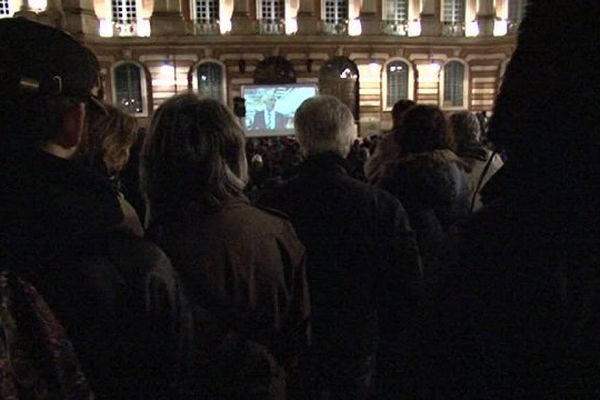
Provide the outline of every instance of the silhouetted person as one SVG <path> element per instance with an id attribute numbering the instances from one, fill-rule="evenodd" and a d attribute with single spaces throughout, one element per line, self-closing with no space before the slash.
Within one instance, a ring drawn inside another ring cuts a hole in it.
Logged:
<path id="1" fill-rule="evenodd" d="M 388 193 L 373 188 L 349 176 L 345 159 L 356 136 L 353 114 L 340 100 L 331 96 L 317 96 L 304 101 L 295 114 L 296 136 L 306 160 L 301 166 L 297 175 L 265 195 L 259 203 L 283 211 L 289 216 L 307 250 L 307 271 L 312 304 L 313 345 L 310 353 L 301 360 L 299 378 L 291 383 L 290 399 L 320 399 L 323 392 L 329 392 L 333 399 L 365 399 L 369 393 L 377 359 L 378 343 L 390 362 L 402 363 L 397 342 L 404 340 L 403 333 L 412 322 L 412 313 L 416 300 L 416 291 L 421 278 L 420 259 L 414 236 L 402 205 Z"/>
<path id="2" fill-rule="evenodd" d="M 103 107 L 94 99 L 92 90 L 97 81 L 97 72 L 90 60 L 88 51 L 66 33 L 20 18 L 0 19 L 0 67 L 2 96 L 0 100 L 0 256 L 0 263 L 30 280 L 40 292 L 64 325 L 97 399 L 178 399 L 185 386 L 186 358 L 190 354 L 189 317 L 178 279 L 168 259 L 157 247 L 132 234 L 126 223 L 116 192 L 107 178 L 73 160 L 84 132 L 84 122 L 89 109 Z"/>

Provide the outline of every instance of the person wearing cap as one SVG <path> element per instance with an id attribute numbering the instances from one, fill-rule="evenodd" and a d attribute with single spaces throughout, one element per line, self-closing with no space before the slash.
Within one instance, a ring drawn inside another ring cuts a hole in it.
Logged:
<path id="1" fill-rule="evenodd" d="M 188 311 L 178 278 L 166 256 L 159 248 L 134 235 L 123 224 L 124 215 L 113 187 L 107 178 L 73 160 L 84 132 L 86 113 L 92 108 L 103 110 L 92 94 L 98 75 L 86 49 L 68 35 L 58 30 L 20 18 L 8 18 L 0 21 L 0 139 L 0 264 L 33 283 L 62 322 L 80 360 L 85 374 L 98 399 L 169 399 L 181 397 L 191 340 Z"/>

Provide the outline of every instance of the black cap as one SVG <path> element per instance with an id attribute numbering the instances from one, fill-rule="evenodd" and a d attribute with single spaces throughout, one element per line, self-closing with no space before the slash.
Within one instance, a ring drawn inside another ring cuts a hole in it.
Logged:
<path id="1" fill-rule="evenodd" d="M 64 32 L 23 18 L 6 18 L 0 20 L 0 85 L 3 95 L 18 96 L 25 94 L 38 95 L 62 95 L 86 98 L 90 97 L 90 91 L 96 81 L 98 74 L 97 69 L 90 60 L 89 51 L 73 38 Z"/>

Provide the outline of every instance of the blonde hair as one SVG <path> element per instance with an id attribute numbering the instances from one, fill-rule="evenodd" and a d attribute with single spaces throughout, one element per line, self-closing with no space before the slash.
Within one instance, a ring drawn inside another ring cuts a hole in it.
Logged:
<path id="1" fill-rule="evenodd" d="M 80 147 L 80 153 L 83 157 L 85 163 L 108 174 L 118 173 L 124 168 L 129 159 L 129 151 L 136 139 L 138 125 L 136 119 L 132 116 L 111 105 L 105 105 L 106 111 L 106 115 L 100 114 L 96 114 L 90 117 L 88 121 L 87 133 L 83 136 L 83 141 Z"/>

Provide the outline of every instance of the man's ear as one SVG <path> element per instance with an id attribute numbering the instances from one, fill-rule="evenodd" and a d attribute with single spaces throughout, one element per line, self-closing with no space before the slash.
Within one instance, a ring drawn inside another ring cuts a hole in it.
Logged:
<path id="1" fill-rule="evenodd" d="M 70 149 L 79 145 L 84 131 L 86 112 L 84 103 L 80 103 L 68 109 L 64 114 L 57 142 L 66 149 Z"/>

